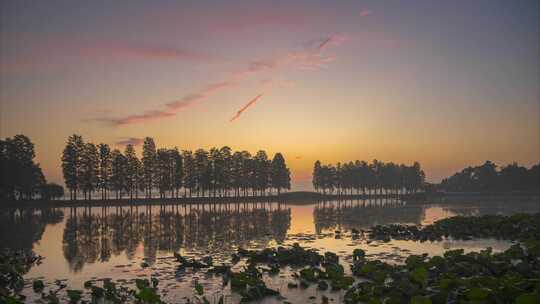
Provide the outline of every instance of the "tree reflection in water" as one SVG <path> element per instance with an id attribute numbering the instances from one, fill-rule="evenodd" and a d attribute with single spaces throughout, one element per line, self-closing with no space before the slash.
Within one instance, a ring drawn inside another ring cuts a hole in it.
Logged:
<path id="1" fill-rule="evenodd" d="M 284 240 L 291 221 L 291 213 L 289 208 L 277 203 L 247 203 L 243 204 L 219 204 L 122 207 L 71 208 L 67 218 L 63 238 L 63 251 L 72 271 L 79 272 L 86 263 L 103 262 L 108 260 L 114 255 L 125 254 L 129 260 L 134 259 L 137 248 L 142 244 L 145 263 L 152 265 L 156 260 L 157 256 L 181 250 L 217 253 L 235 249 L 240 246 L 246 246 L 253 242 L 265 247 L 272 239 L 281 244 Z"/>
<path id="2" fill-rule="evenodd" d="M 314 217 L 316 233 L 322 233 L 326 231 L 341 230 L 349 230 L 353 228 L 359 229 L 364 228 L 369 228 L 375 225 L 384 225 L 397 223 L 418 224 L 422 221 L 424 208 L 422 205 L 407 204 L 407 203 L 397 199 L 384 199 L 325 201 L 317 204 L 314 210 Z"/>
<path id="3" fill-rule="evenodd" d="M 63 219 L 63 210 L 52 208 L 43 208 L 41 209 L 0 209 L 0 248 L 23 249 L 28 250 L 32 249 L 34 244 L 40 241 L 47 224 L 55 224 L 60 223 Z"/>

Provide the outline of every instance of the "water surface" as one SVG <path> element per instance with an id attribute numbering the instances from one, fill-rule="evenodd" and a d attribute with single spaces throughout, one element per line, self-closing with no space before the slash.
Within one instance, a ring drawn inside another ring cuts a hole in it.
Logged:
<path id="1" fill-rule="evenodd" d="M 398 264 L 410 253 L 438 255 L 449 249 L 463 248 L 467 251 L 475 251 L 490 247 L 495 251 L 505 250 L 511 243 L 505 240 L 481 239 L 462 241 L 449 239 L 437 242 L 391 241 L 387 243 L 370 241 L 361 235 L 357 238 L 351 234 L 351 229 L 365 230 L 374 225 L 396 223 L 426 225 L 443 218 L 459 215 L 507 214 L 540 212 L 539 199 L 472 199 L 449 199 L 421 203 L 405 202 L 392 199 L 333 201 L 311 204 L 255 203 L 149 206 L 127 207 L 90 207 L 29 209 L 5 209 L 1 211 L 0 240 L 1 247 L 30 248 L 45 258 L 42 264 L 34 267 L 25 277 L 31 283 L 32 279 L 41 278 L 52 285 L 57 279 L 64 280 L 70 288 L 82 289 L 84 281 L 111 278 L 129 285 L 136 278 L 158 277 L 164 301 L 176 302 L 193 294 L 193 285 L 196 280 L 203 284 L 211 300 L 224 293 L 227 302 L 237 302 L 239 298 L 227 288 L 222 288 L 222 278 L 209 276 L 203 271 L 178 272 L 172 254 L 177 251 L 183 255 L 198 257 L 212 255 L 217 263 L 229 261 L 230 255 L 240 247 L 256 249 L 299 243 L 305 247 L 338 253 L 344 262 L 349 261 L 353 248 L 365 249 L 369 258 L 379 259 Z M 294 270 L 286 269 L 275 277 L 265 277 L 269 287 L 277 289 L 293 303 L 312 295 L 319 296 L 323 293 L 339 301 L 341 293 L 321 292 L 312 287 L 306 290 L 290 290 L 286 287 Z M 32 299 L 37 298 L 29 287 L 24 293 Z M 268 303 L 281 302 L 274 298 L 267 298 Z"/>

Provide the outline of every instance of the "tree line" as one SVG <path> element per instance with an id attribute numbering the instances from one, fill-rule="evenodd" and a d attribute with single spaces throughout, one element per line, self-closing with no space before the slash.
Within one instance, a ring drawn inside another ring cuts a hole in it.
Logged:
<path id="1" fill-rule="evenodd" d="M 23 199 L 27 200 L 39 197 L 43 199 L 51 199 L 63 197 L 63 187 L 57 184 L 51 183 L 47 183 L 45 177 L 39 164 L 34 161 L 35 155 L 34 145 L 27 136 L 19 134 L 10 138 L 0 139 L 0 198 L 8 200 L 19 200 Z"/>
<path id="2" fill-rule="evenodd" d="M 528 169 L 515 162 L 499 168 L 496 164 L 490 161 L 486 161 L 485 163 L 479 166 L 469 167 L 465 168 L 449 177 L 444 179 L 439 186 L 440 190 L 455 192 L 508 192 L 515 191 L 540 192 L 540 164 L 536 164 Z"/>
<path id="3" fill-rule="evenodd" d="M 312 184 L 315 190 L 326 194 L 327 192 L 341 194 L 352 194 L 354 189 L 358 195 L 360 191 L 364 194 L 369 193 L 384 193 L 388 194 L 393 193 L 407 193 L 416 192 L 424 187 L 425 175 L 421 168 L 420 164 L 416 161 L 411 167 L 403 164 L 386 163 L 376 160 L 370 163 L 363 161 L 357 160 L 353 162 L 322 165 L 318 159 L 314 165 Z"/>
<path id="4" fill-rule="evenodd" d="M 290 171 L 287 167 L 283 155 L 277 152 L 271 161 L 262 149 L 252 156 L 248 151 L 232 151 L 229 147 L 213 148 L 209 150 L 199 149 L 195 151 L 185 150 L 180 151 L 177 147 L 171 148 L 157 148 L 153 138 L 146 137 L 143 144 L 141 158 L 138 158 L 133 145 L 128 144 L 123 152 L 117 149 L 112 149 L 106 144 L 85 143 L 81 136 L 74 134 L 68 138 L 62 157 L 62 167 L 64 179 L 72 200 L 77 199 L 78 194 L 82 192 L 84 199 L 91 199 L 93 193 L 100 193 L 102 199 L 109 199 L 112 191 L 117 199 L 126 195 L 132 198 L 138 198 L 140 193 L 151 199 L 154 192 L 158 190 L 160 198 L 186 196 L 233 196 L 264 195 L 275 189 L 279 195 L 283 189 L 290 190 Z"/>

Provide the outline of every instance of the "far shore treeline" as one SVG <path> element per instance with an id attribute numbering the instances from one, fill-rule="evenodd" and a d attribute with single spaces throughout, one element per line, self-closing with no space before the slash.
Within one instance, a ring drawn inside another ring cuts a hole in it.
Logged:
<path id="1" fill-rule="evenodd" d="M 323 165 L 317 160 L 314 165 L 313 176 L 312 180 L 314 189 L 324 193 L 336 191 L 339 194 L 353 193 L 354 189 L 357 194 L 377 193 L 394 194 L 415 192 L 424 188 L 425 178 L 425 174 L 420 165 L 417 161 L 411 166 L 407 166 L 403 164 L 386 163 L 376 160 L 371 163 L 363 161 L 357 160 L 353 162 Z"/>
<path id="2" fill-rule="evenodd" d="M 123 153 L 117 149 L 112 150 L 107 144 L 96 144 L 84 141 L 80 135 L 72 135 L 68 139 L 62 155 L 62 167 L 65 184 L 70 194 L 70 199 L 75 200 L 82 191 L 84 199 L 91 199 L 93 193 L 97 191 L 101 194 L 101 199 L 108 199 L 112 191 L 117 200 L 125 195 L 131 198 L 138 198 L 140 193 L 146 198 L 152 198 L 152 193 L 157 190 L 161 198 L 187 196 L 232 196 L 265 195 L 274 188 L 279 195 L 282 189 L 290 190 L 290 172 L 281 153 L 276 153 L 271 160 L 263 149 L 252 155 L 246 151 L 233 152 L 229 147 L 213 148 L 209 150 L 199 149 L 195 151 L 185 150 L 180 151 L 177 147 L 171 148 L 157 148 L 151 136 L 144 139 L 141 159 L 137 157 L 134 146 L 127 144 Z"/>
<path id="3" fill-rule="evenodd" d="M 451 192 L 540 192 L 540 164 L 535 165 L 528 169 L 515 163 L 510 164 L 497 171 L 497 165 L 490 161 L 486 161 L 483 165 L 472 167 L 468 167 L 446 179 L 441 182 L 439 188 Z"/>
<path id="4" fill-rule="evenodd" d="M 228 147 L 192 151 L 175 148 L 158 148 L 151 137 L 145 138 L 139 159 L 132 144 L 128 144 L 123 151 L 112 149 L 106 144 L 95 144 L 84 141 L 80 135 L 72 135 L 68 139 L 61 157 L 64 182 L 72 200 L 82 197 L 89 200 L 97 196 L 104 200 L 112 198 L 152 198 L 152 193 L 159 193 L 159 198 L 198 197 L 262 196 L 291 189 L 290 173 L 282 153 L 276 153 L 271 160 L 263 149 L 252 155 L 246 151 L 233 151 Z M 504 192 L 531 193 L 540 193 L 540 163 L 528 168 L 513 163 L 500 167 L 488 160 L 480 166 L 468 167 L 443 180 L 440 184 L 430 184 L 425 181 L 425 174 L 418 162 L 408 165 L 382 162 L 375 160 L 370 163 L 358 160 L 351 162 L 324 165 L 319 161 L 315 161 L 312 182 L 315 190 L 324 194 L 396 194 L 413 193 L 418 191 L 500 193 Z M 17 135 L 0 140 L 0 200 L 58 199 L 64 197 L 64 187 L 54 183 L 47 183 L 39 163 L 35 162 L 34 145 L 26 135 Z"/>

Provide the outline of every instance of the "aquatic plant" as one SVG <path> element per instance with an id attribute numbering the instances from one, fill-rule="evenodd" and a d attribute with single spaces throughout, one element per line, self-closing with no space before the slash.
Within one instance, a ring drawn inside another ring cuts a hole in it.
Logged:
<path id="1" fill-rule="evenodd" d="M 24 282 L 23 275 L 28 272 L 33 265 L 40 263 L 42 257 L 36 255 L 31 251 L 19 251 L 5 250 L 0 252 L 0 303 L 24 303 L 25 297 L 19 293 L 24 287 Z M 33 284 L 34 289 L 42 290 L 42 282 Z"/>
<path id="2" fill-rule="evenodd" d="M 345 297 L 346 303 L 374 302 L 397 303 L 528 303 L 540 303 L 540 240 L 531 240 L 523 243 L 514 245 L 504 252 L 493 254 L 489 248 L 480 252 L 473 252 L 465 254 L 463 250 L 454 250 L 448 251 L 442 256 L 429 257 L 425 255 L 413 255 L 408 257 L 405 265 L 391 265 L 383 262 L 361 259 L 354 262 L 350 267 L 356 277 L 368 279 L 360 281 L 346 292 Z"/>
<path id="3" fill-rule="evenodd" d="M 384 226 L 380 225 L 372 227 L 369 233 L 370 238 L 383 241 L 389 241 L 392 239 L 423 241 L 439 241 L 447 237 L 458 239 L 466 240 L 474 238 L 492 238 L 512 240 L 540 239 L 540 214 L 516 214 L 511 216 L 493 215 L 486 215 L 478 217 L 474 217 L 456 216 L 440 220 L 431 225 L 420 227 L 412 225 L 390 225 Z"/>

